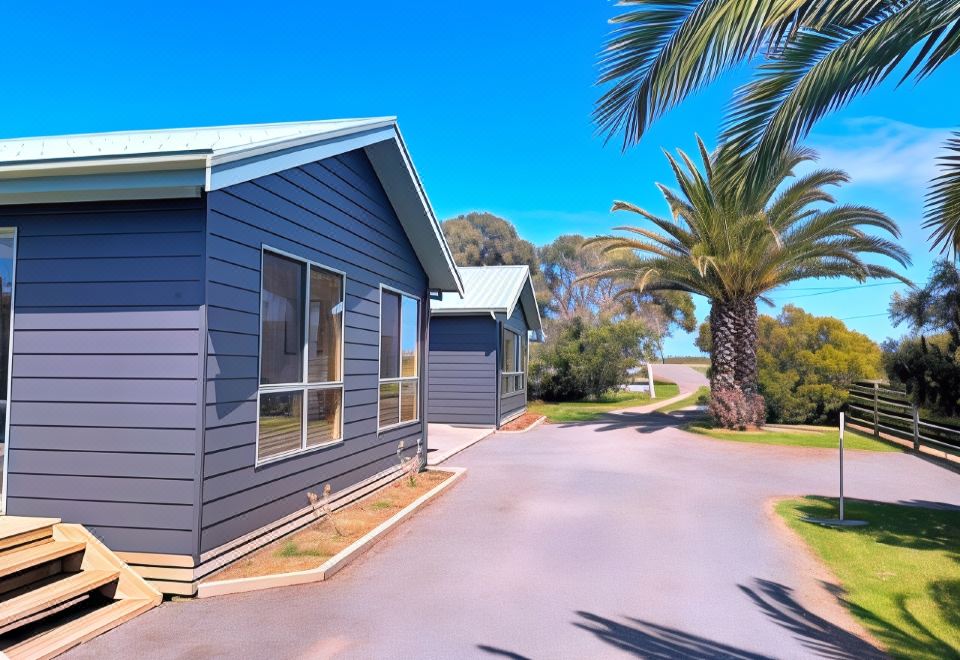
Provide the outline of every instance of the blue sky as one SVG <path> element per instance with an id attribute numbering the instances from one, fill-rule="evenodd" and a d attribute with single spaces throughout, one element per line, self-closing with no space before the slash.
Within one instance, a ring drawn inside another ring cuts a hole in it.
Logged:
<path id="1" fill-rule="evenodd" d="M 0 135 L 7 137 L 46 134 L 396 114 L 439 217 L 476 209 L 493 211 L 515 222 L 524 237 L 541 244 L 562 233 L 599 234 L 628 219 L 607 212 L 613 199 L 625 199 L 660 213 L 665 209 L 653 182 L 671 180 L 660 149 L 693 148 L 693 133 L 713 141 L 737 76 L 721 81 L 660 120 L 640 145 L 627 154 L 595 137 L 589 114 L 597 96 L 595 60 L 616 10 L 608 2 L 546 3 L 332 2 L 242 3 L 91 3 L 39 2 L 1 9 L 5 102 L 0 107 Z M 855 181 L 838 195 L 843 201 L 875 205 L 899 221 L 915 264 L 906 274 L 922 282 L 932 259 L 921 222 L 925 181 L 933 171 L 937 145 L 956 122 L 960 62 L 953 63 L 919 86 L 888 84 L 820 123 L 808 142 L 821 151 L 821 165 L 846 169 Z M 885 285 L 822 293 L 851 283 L 810 281 L 774 295 L 778 303 L 792 301 L 814 313 L 834 315 L 878 340 L 898 333 L 883 315 L 894 286 Z M 692 336 L 680 335 L 668 341 L 669 354 L 692 354 Z M 701 320 L 709 309 L 701 299 L 696 309 Z"/>

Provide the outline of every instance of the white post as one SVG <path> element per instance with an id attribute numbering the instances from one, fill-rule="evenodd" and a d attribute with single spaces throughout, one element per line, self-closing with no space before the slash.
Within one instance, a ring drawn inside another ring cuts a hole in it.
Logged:
<path id="1" fill-rule="evenodd" d="M 843 457 L 844 449 L 843 445 L 844 427 L 844 414 L 842 411 L 840 414 L 839 430 L 840 476 L 839 518 L 840 522 L 844 520 L 844 490 Z"/>
<path id="2" fill-rule="evenodd" d="M 652 368 L 651 362 L 647 362 L 647 367 L 648 379 L 650 396 L 651 400 L 656 398 Z"/>

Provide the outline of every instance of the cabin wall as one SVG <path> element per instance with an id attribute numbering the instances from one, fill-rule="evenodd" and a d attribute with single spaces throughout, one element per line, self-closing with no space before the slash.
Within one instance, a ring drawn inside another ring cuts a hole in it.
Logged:
<path id="1" fill-rule="evenodd" d="M 0 208 L 0 225 L 18 228 L 6 514 L 55 517 L 84 525 L 114 551 L 194 554 L 197 544 L 198 459 L 201 387 L 204 221 L 202 200 L 159 201 L 42 205 Z"/>
<path id="2" fill-rule="evenodd" d="M 430 322 L 429 422 L 438 423 L 495 426 L 497 422 L 497 324 L 491 315 L 481 316 L 433 316 Z"/>
<path id="3" fill-rule="evenodd" d="M 500 397 L 500 410 L 499 425 L 517 416 L 526 410 L 527 397 L 526 386 L 523 391 Z M 528 327 L 520 305 L 517 304 L 511 316 L 502 320 L 503 325 L 519 333 L 521 337 L 527 337 Z M 500 382 L 501 363 L 498 361 L 497 365 L 498 387 Z"/>
<path id="4" fill-rule="evenodd" d="M 422 408 L 426 393 L 425 338 L 430 315 L 426 276 L 395 213 L 363 151 L 355 151 L 222 189 L 208 194 L 206 246 L 208 281 L 206 392 L 201 528 L 201 552 L 206 552 L 308 506 L 307 492 L 320 492 L 326 483 L 336 492 L 397 464 L 397 443 L 403 439 L 409 456 L 425 433 Z M 256 466 L 256 451 L 261 249 L 264 245 L 346 272 L 344 407 L 344 442 Z M 377 415 L 379 360 L 380 284 L 421 297 L 421 420 L 378 433 Z"/>

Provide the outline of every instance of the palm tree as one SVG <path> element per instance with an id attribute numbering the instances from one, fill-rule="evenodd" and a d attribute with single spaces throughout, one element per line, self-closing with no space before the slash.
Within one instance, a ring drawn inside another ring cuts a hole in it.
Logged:
<path id="1" fill-rule="evenodd" d="M 907 252 L 895 242 L 865 233 L 865 228 L 874 228 L 899 238 L 898 226 L 884 214 L 866 206 L 837 204 L 825 188 L 847 182 L 847 176 L 839 170 L 820 169 L 795 178 L 793 169 L 816 156 L 809 148 L 789 147 L 758 175 L 743 183 L 735 178 L 743 169 L 726 147 L 710 154 L 698 138 L 702 170 L 681 150 L 677 158 L 667 155 L 678 186 L 677 192 L 657 183 L 670 209 L 672 218 L 661 217 L 627 202 L 615 201 L 612 210 L 634 212 L 654 225 L 654 229 L 630 226 L 614 228 L 627 234 L 594 238 L 606 255 L 621 257 L 625 251 L 635 256 L 630 266 L 614 265 L 591 276 L 629 279 L 634 291 L 675 290 L 703 295 L 712 302 L 709 321 L 712 334 L 711 385 L 714 392 L 732 388 L 753 394 L 757 388 L 756 342 L 757 338 L 757 300 L 772 304 L 766 296 L 776 287 L 807 278 L 851 277 L 861 282 L 869 278 L 904 278 L 888 267 L 864 262 L 863 254 L 886 256 L 904 267 L 910 263 Z"/>
<path id="2" fill-rule="evenodd" d="M 720 142 L 735 145 L 734 153 L 750 152 L 759 173 L 790 144 L 797 144 L 820 118 L 874 88 L 904 64 L 901 80 L 926 78 L 960 50 L 960 0 L 620 0 L 629 10 L 612 20 L 615 28 L 600 59 L 600 83 L 612 85 L 597 102 L 595 121 L 608 138 L 622 133 L 624 149 L 639 141 L 651 123 L 683 99 L 715 80 L 721 73 L 747 62 L 759 62 L 752 81 L 738 90 L 726 118 Z M 941 175 L 933 181 L 928 195 L 927 222 L 934 245 L 960 252 L 960 132 L 946 143 Z"/>

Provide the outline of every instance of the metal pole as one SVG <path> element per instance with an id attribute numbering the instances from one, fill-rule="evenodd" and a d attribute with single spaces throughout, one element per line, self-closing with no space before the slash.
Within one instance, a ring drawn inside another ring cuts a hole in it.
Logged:
<path id="1" fill-rule="evenodd" d="M 920 449 L 919 424 L 919 413 L 917 405 L 912 405 L 913 421 L 913 437 L 914 451 L 919 453 Z"/>
<path id="2" fill-rule="evenodd" d="M 844 452 L 843 441 L 845 420 L 844 419 L 844 413 L 840 412 L 839 439 L 839 447 L 840 459 L 839 463 L 840 467 L 840 480 L 839 515 L 839 520 L 844 521 L 844 490 L 843 486 L 844 482 L 843 465 L 843 458 Z"/>
<path id="3" fill-rule="evenodd" d="M 647 365 L 648 379 L 650 395 L 650 399 L 652 400 L 656 398 L 652 367 L 651 362 L 648 362 Z"/>

